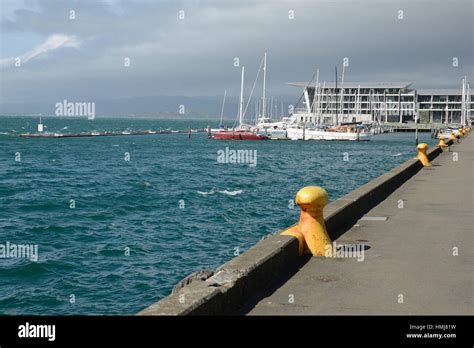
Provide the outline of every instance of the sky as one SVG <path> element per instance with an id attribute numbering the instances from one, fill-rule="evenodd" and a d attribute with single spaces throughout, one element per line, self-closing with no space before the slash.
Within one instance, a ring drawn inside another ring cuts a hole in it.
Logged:
<path id="1" fill-rule="evenodd" d="M 218 96 L 226 90 L 229 96 L 237 96 L 240 88 L 240 68 L 246 66 L 246 94 L 250 91 L 264 52 L 268 52 L 267 81 L 268 95 L 290 95 L 302 92 L 285 83 L 294 81 L 309 81 L 318 67 L 320 71 L 320 81 L 334 81 L 334 66 L 341 68 L 343 58 L 349 58 L 344 81 L 413 82 L 417 88 L 460 88 L 463 75 L 473 78 L 474 1 L 470 0 L 290 0 L 257 1 L 235 0 L 200 1 L 74 0 L 1 0 L 0 5 L 0 103 L 54 100 L 87 100 L 149 96 L 153 95 Z M 240 66 L 235 66 L 236 57 Z M 128 57 L 130 64 L 125 66 Z"/>

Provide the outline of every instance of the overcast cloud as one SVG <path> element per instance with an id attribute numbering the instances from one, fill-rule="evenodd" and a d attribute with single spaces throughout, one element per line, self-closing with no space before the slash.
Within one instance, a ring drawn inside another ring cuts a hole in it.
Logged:
<path id="1" fill-rule="evenodd" d="M 221 95 L 226 88 L 232 96 L 239 92 L 240 71 L 232 65 L 236 56 L 246 68 L 248 89 L 250 89 L 264 51 L 268 51 L 268 88 L 270 95 L 300 93 L 285 84 L 290 81 L 308 81 L 319 66 L 322 80 L 334 80 L 334 65 L 341 65 L 344 56 L 350 59 L 345 81 L 414 82 L 419 87 L 460 87 L 462 76 L 468 75 L 472 82 L 473 68 L 473 0 L 432 1 L 422 0 L 256 1 L 229 0 L 225 1 L 157 1 L 111 0 L 98 1 L 28 0 L 23 1 L 1 0 L 1 102 L 10 102 L 114 98 L 156 95 Z M 131 67 L 124 67 L 124 57 L 130 57 Z M 16 57 L 21 57 L 21 67 L 14 65 Z M 184 10 L 185 19 L 179 20 L 179 10 Z M 459 66 L 453 67 L 453 57 L 458 58 Z M 76 19 L 69 19 L 71 10 L 75 11 Z M 294 19 L 289 19 L 289 11 L 294 11 Z"/>

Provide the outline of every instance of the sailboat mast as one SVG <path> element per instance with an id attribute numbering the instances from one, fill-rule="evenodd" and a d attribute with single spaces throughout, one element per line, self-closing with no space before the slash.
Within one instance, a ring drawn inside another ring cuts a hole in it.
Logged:
<path id="1" fill-rule="evenodd" d="M 462 92 L 462 109 L 461 122 L 461 126 L 464 126 L 466 122 L 467 116 L 467 77 L 466 75 L 463 79 Z"/>
<path id="2" fill-rule="evenodd" d="M 339 124 L 339 115 L 338 111 L 339 111 L 338 105 L 337 92 L 337 80 L 338 82 L 337 73 L 337 65 L 335 68 L 335 87 L 334 91 L 335 103 L 335 114 L 336 118 L 335 122 L 338 126 Z"/>
<path id="3" fill-rule="evenodd" d="M 359 113 L 361 108 L 360 99 L 360 85 L 358 85 L 357 95 L 356 112 L 355 118 L 356 116 L 356 120 L 357 122 L 357 117 Z"/>
<path id="4" fill-rule="evenodd" d="M 258 113 L 259 105 L 258 107 L 259 101 L 256 97 L 255 104 L 255 125 L 257 125 L 258 121 Z"/>
<path id="5" fill-rule="evenodd" d="M 245 68 L 243 65 L 242 69 L 241 78 L 241 84 L 240 99 L 239 118 L 239 125 L 241 129 L 243 126 L 243 97 L 244 79 L 244 72 Z"/>
<path id="6" fill-rule="evenodd" d="M 327 114 L 328 97 L 326 89 L 326 81 L 323 82 L 322 90 L 320 90 L 320 98 L 321 98 L 319 107 L 318 124 L 321 125 L 322 123 L 322 111 L 323 103 L 325 100 L 326 106 L 326 111 L 325 113 Z M 325 96 L 325 98 L 322 97 Z"/>
<path id="7" fill-rule="evenodd" d="M 466 106 L 466 125 L 472 126 L 471 125 L 471 95 L 470 84 L 467 80 L 467 87 Z"/>
<path id="8" fill-rule="evenodd" d="M 317 68 L 317 73 L 315 86 L 315 90 L 313 96 L 313 104 L 312 102 L 313 108 L 313 112 L 316 113 L 317 93 L 318 86 L 319 80 L 319 68 Z"/>
<path id="9" fill-rule="evenodd" d="M 270 118 L 273 118 L 273 95 L 271 98 L 271 103 L 270 114 Z"/>
<path id="10" fill-rule="evenodd" d="M 341 113 L 339 125 L 341 124 L 344 117 L 344 103 L 343 99 L 344 87 L 344 78 L 345 68 L 345 64 L 343 63 L 341 79 L 341 90 L 340 95 Z"/>
<path id="11" fill-rule="evenodd" d="M 265 118 L 266 108 L 266 62 L 267 54 L 265 51 L 264 56 L 263 75 L 263 84 L 262 103 L 262 118 Z"/>
<path id="12" fill-rule="evenodd" d="M 221 110 L 220 125 L 224 124 L 223 123 L 223 116 L 225 104 L 226 96 L 226 90 L 225 90 L 222 106 Z"/>

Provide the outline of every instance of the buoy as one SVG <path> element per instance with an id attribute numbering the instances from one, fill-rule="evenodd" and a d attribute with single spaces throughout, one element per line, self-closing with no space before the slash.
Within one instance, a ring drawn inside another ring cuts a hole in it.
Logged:
<path id="1" fill-rule="evenodd" d="M 299 242 L 299 255 L 302 255 L 306 249 L 314 256 L 325 256 L 327 251 L 331 246 L 331 241 L 327 233 L 324 221 L 323 208 L 328 204 L 328 194 L 323 188 L 316 186 L 308 186 L 299 190 L 296 196 L 296 204 L 301 208 L 299 224 L 281 233 L 283 235 L 288 235 L 296 237 Z"/>
<path id="2" fill-rule="evenodd" d="M 463 137 L 464 135 L 463 130 L 464 129 L 460 128 L 459 127 L 458 132 L 459 137 Z"/>
<path id="3" fill-rule="evenodd" d="M 418 153 L 418 158 L 425 168 L 426 167 L 431 166 L 431 165 L 426 153 L 428 148 L 428 145 L 425 143 L 421 143 L 417 145 Z"/>
<path id="4" fill-rule="evenodd" d="M 446 144 L 445 141 L 444 137 L 441 137 L 439 141 L 438 147 L 439 147 L 444 151 L 446 151 L 447 148 L 449 148 L 449 145 Z"/>

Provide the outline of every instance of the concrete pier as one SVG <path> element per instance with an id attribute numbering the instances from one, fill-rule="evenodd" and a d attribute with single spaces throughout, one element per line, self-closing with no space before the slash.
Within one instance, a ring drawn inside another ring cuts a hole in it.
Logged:
<path id="1" fill-rule="evenodd" d="M 455 123 L 447 124 L 438 122 L 436 123 L 420 123 L 416 124 L 413 122 L 406 123 L 392 122 L 382 124 L 387 128 L 390 129 L 394 132 L 415 132 L 416 130 L 419 132 L 430 132 L 436 129 L 442 129 L 448 127 L 455 128 L 455 129 L 459 128 L 459 124 Z"/>
<path id="2" fill-rule="evenodd" d="M 335 241 L 340 244 L 367 244 L 363 261 L 359 261 L 355 258 L 334 258 L 312 257 L 288 278 L 281 278 L 278 285 L 256 294 L 253 300 L 249 301 L 242 312 L 251 315 L 384 314 L 450 315 L 473 314 L 473 240 L 474 222 L 473 193 L 474 137 L 466 136 L 460 144 L 453 145 L 450 152 L 443 153 L 432 161 L 432 167 L 422 169 L 381 203 L 370 210 L 347 231 Z"/>

